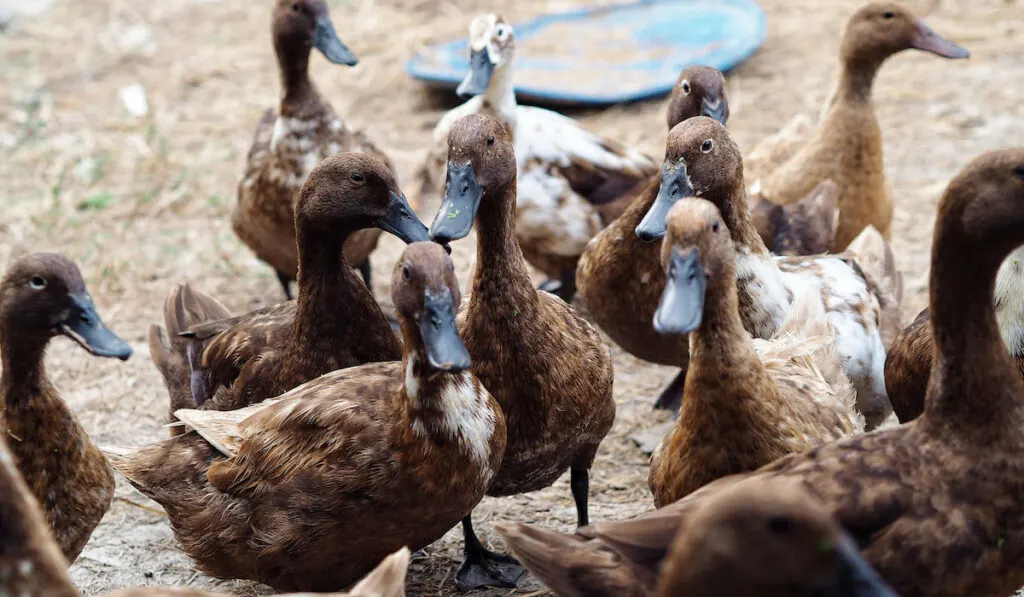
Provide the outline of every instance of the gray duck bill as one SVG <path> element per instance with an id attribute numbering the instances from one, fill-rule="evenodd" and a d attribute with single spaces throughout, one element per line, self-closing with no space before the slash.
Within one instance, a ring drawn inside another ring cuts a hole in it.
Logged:
<path id="1" fill-rule="evenodd" d="M 470 62 L 469 71 L 456 90 L 457 94 L 461 97 L 471 97 L 485 93 L 489 85 L 495 69 L 495 64 L 491 61 L 488 49 L 485 47 L 480 50 L 472 50 L 470 54 Z"/>
<path id="2" fill-rule="evenodd" d="M 478 183 L 471 163 L 460 165 L 449 163 L 448 167 L 447 180 L 443 202 L 430 228 L 430 236 L 433 241 L 443 243 L 464 238 L 470 232 L 483 196 L 483 190 Z"/>
<path id="3" fill-rule="evenodd" d="M 339 39 L 331 20 L 325 16 L 316 18 L 313 46 L 317 49 L 332 63 L 353 66 L 358 63 L 358 57 Z"/>
<path id="4" fill-rule="evenodd" d="M 655 330 L 661 334 L 688 334 L 698 329 L 702 320 L 706 287 L 706 276 L 701 263 L 699 251 L 695 246 L 685 251 L 672 246 L 666 282 L 653 323 Z"/>
<path id="5" fill-rule="evenodd" d="M 90 296 L 86 293 L 70 295 L 71 307 L 66 318 L 57 324 L 59 332 L 71 339 L 90 353 L 96 356 L 117 358 L 121 360 L 126 360 L 131 356 L 133 351 L 130 345 L 104 325 L 97 312 Z"/>
<path id="6" fill-rule="evenodd" d="M 426 288 L 424 304 L 419 321 L 419 330 L 425 349 L 428 364 L 432 369 L 453 373 L 465 371 L 471 366 L 471 358 L 459 335 L 456 323 L 455 307 L 450 289 L 446 288 L 439 292 Z"/>
<path id="7" fill-rule="evenodd" d="M 375 226 L 395 236 L 408 244 L 415 242 L 430 240 L 426 226 L 417 217 L 404 196 L 390 191 L 387 214 L 374 222 Z"/>
<path id="8" fill-rule="evenodd" d="M 671 207 L 680 199 L 695 196 L 695 192 L 688 177 L 685 163 L 673 164 L 667 163 L 663 166 L 659 191 L 654 203 L 635 230 L 636 236 L 643 241 L 652 242 L 661 239 L 666 234 L 666 218 Z"/>

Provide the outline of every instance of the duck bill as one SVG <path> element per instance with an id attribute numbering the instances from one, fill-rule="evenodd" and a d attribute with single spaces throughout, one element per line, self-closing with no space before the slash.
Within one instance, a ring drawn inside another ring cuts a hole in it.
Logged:
<path id="1" fill-rule="evenodd" d="M 655 330 L 660 334 L 688 334 L 699 328 L 702 320 L 706 287 L 706 276 L 701 263 L 698 249 L 694 247 L 684 250 L 672 246 L 665 287 L 653 320 Z"/>
<path id="2" fill-rule="evenodd" d="M 121 360 L 127 360 L 133 352 L 131 346 L 105 326 L 96 311 L 92 299 L 87 293 L 70 295 L 71 307 L 66 318 L 58 324 L 59 333 L 71 339 L 94 356 L 117 358 Z"/>
<path id="3" fill-rule="evenodd" d="M 430 238 L 436 242 L 446 242 L 464 238 L 470 232 L 483 196 L 483 190 L 478 183 L 471 163 L 457 165 L 449 162 L 445 192 L 442 204 L 430 228 Z"/>
<path id="4" fill-rule="evenodd" d="M 332 63 L 353 66 L 358 63 L 358 57 L 339 39 L 332 22 L 327 16 L 319 16 L 315 22 L 315 31 L 312 44 L 318 50 Z"/>
<path id="5" fill-rule="evenodd" d="M 421 338 L 424 345 L 428 364 L 433 369 L 450 373 L 457 373 L 469 369 L 471 362 L 470 356 L 460 337 L 457 329 L 454 302 L 450 290 L 446 287 L 440 292 L 427 288 L 422 312 L 420 316 L 419 326 Z"/>
<path id="6" fill-rule="evenodd" d="M 728 118 L 728 111 L 726 102 L 719 98 L 710 99 L 706 97 L 701 100 L 701 115 L 711 118 L 726 126 Z"/>
<path id="7" fill-rule="evenodd" d="M 688 177 L 685 164 L 681 162 L 677 164 L 666 163 L 663 167 L 659 191 L 654 203 L 635 230 L 637 237 L 646 242 L 651 242 L 661 239 L 665 235 L 667 214 L 673 205 L 680 199 L 695 196 L 695 192 Z"/>
<path id="8" fill-rule="evenodd" d="M 843 536 L 838 541 L 835 552 L 838 565 L 838 572 L 837 579 L 833 585 L 815 593 L 815 597 L 897 597 L 896 593 L 885 583 L 879 575 L 861 555 L 855 542 L 847 536 Z"/>
<path id="9" fill-rule="evenodd" d="M 469 71 L 456 90 L 457 94 L 461 97 L 471 97 L 485 93 L 493 76 L 496 66 L 490 59 L 489 51 L 486 46 L 479 50 L 472 50 L 470 54 L 470 64 Z"/>
<path id="10" fill-rule="evenodd" d="M 404 195 L 399 194 L 392 191 L 389 195 L 389 201 L 386 215 L 375 220 L 374 226 L 397 237 L 407 244 L 430 240 L 426 227 L 415 214 Z"/>
<path id="11" fill-rule="evenodd" d="M 916 25 L 914 35 L 911 42 L 911 47 L 916 49 L 934 54 L 943 57 L 951 59 L 963 59 L 968 58 L 970 54 L 968 50 L 938 35 L 922 21 L 918 21 Z"/>

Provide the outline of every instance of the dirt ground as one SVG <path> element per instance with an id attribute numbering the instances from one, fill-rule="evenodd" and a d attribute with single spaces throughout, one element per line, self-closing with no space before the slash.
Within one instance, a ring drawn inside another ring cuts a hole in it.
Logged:
<path id="1" fill-rule="evenodd" d="M 78 260 L 107 324 L 132 343 L 137 352 L 127 364 L 91 358 L 68 341 L 57 340 L 47 356 L 51 376 L 98 444 L 137 445 L 165 438 L 166 392 L 149 357 L 144 337 L 172 285 L 187 277 L 240 313 L 282 300 L 271 270 L 257 261 L 229 230 L 228 219 L 241 166 L 259 113 L 277 99 L 276 71 L 268 31 L 270 0 L 63 1 L 37 14 L 19 16 L 18 1 L 3 0 L 3 14 L 16 16 L 0 36 L 0 202 L 0 264 L 25 250 L 57 250 Z M 945 184 L 965 162 L 984 150 L 1019 144 L 1024 137 L 1024 7 L 1019 0 L 941 0 L 913 6 L 937 31 L 971 49 L 971 60 L 954 62 L 908 51 L 884 66 L 874 92 L 885 141 L 886 166 L 897 204 L 892 239 L 907 283 L 904 314 L 908 318 L 925 305 L 929 248 L 936 201 Z M 403 62 L 424 44 L 461 36 L 476 10 L 495 10 L 514 20 L 573 7 L 575 0 L 495 0 L 485 6 L 469 0 L 332 0 L 336 29 L 362 60 L 354 69 L 331 66 L 319 56 L 312 59 L 313 76 L 339 113 L 387 149 L 407 182 L 424 151 L 434 123 L 451 100 L 426 91 L 403 73 Z M 730 129 L 745 150 L 799 113 L 815 114 L 830 87 L 840 27 L 860 0 L 761 0 L 770 20 L 768 40 L 755 56 L 729 74 Z M 161 511 L 119 478 L 117 500 L 71 572 L 87 596 L 135 585 L 182 585 L 248 595 L 266 594 L 267 589 L 245 582 L 217 582 L 196 573 L 178 549 Z M 638 361 L 613 347 L 619 415 L 613 433 L 605 440 L 592 473 L 591 519 L 622 519 L 651 508 L 646 459 L 628 436 L 663 420 L 649 411 L 653 397 L 674 371 Z M 478 530 L 496 549 L 503 547 L 490 526 L 497 521 L 525 521 L 570 531 L 576 519 L 566 477 L 547 490 L 514 498 L 486 499 L 476 511 Z M 662 101 L 573 114 L 592 129 L 661 156 L 665 137 Z M 451 595 L 462 542 L 456 530 L 428 549 L 408 575 L 411 595 Z M 377 297 L 389 304 L 387 281 L 402 244 L 387 234 L 372 259 Z M 473 240 L 456 243 L 454 256 L 464 286 L 473 265 Z M 149 113 L 135 117 L 119 98 L 124 89 L 143 89 Z M 437 203 L 427 203 L 420 214 L 429 224 Z M 519 593 L 538 591 L 539 585 L 529 581 Z"/>

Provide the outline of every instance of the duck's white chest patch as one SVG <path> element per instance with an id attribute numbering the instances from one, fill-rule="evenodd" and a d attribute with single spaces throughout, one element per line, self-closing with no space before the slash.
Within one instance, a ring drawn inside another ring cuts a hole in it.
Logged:
<path id="1" fill-rule="evenodd" d="M 1013 252 L 1004 261 L 999 270 L 996 281 L 995 298 L 995 307 L 996 315 L 1002 337 L 1012 355 L 1017 356 L 1024 354 L 1024 247 Z"/>
<path id="2" fill-rule="evenodd" d="M 773 261 L 771 256 L 751 253 L 746 247 L 737 252 L 736 275 L 738 290 L 747 296 L 747 304 L 742 307 L 750 311 L 742 314 L 752 329 L 748 330 L 753 336 L 765 339 L 769 339 L 782 324 L 790 307 L 790 299 L 780 271 Z"/>
<path id="3" fill-rule="evenodd" d="M 309 174 L 325 156 L 319 145 L 318 135 L 320 122 L 318 119 L 304 119 L 285 117 L 279 117 L 275 122 L 270 145 L 271 151 L 276 157 L 269 173 L 273 181 L 286 187 L 299 188 L 305 181 Z"/>
<path id="4" fill-rule="evenodd" d="M 486 399 L 486 395 L 478 390 L 471 373 L 467 371 L 455 376 L 449 376 L 449 382 L 444 385 L 440 392 L 440 404 L 443 414 L 441 425 L 441 431 L 453 437 L 459 437 L 473 460 L 485 465 L 490 459 L 490 442 L 495 426 L 495 416 Z"/>

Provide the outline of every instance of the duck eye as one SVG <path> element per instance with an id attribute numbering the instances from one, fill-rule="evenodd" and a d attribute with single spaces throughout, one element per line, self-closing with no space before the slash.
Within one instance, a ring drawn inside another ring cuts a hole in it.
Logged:
<path id="1" fill-rule="evenodd" d="M 701 144 L 700 149 L 702 153 L 710 153 L 714 147 L 714 143 L 712 139 L 707 139 Z"/>
<path id="2" fill-rule="evenodd" d="M 46 287 L 47 282 L 43 277 L 39 276 L 32 276 L 29 282 L 30 287 L 36 290 L 40 290 Z"/>
<path id="3" fill-rule="evenodd" d="M 487 144 L 490 146 L 493 146 L 495 142 L 495 138 L 492 134 L 492 136 L 489 136 L 487 140 Z"/>
<path id="4" fill-rule="evenodd" d="M 292 4 L 291 8 L 293 12 L 299 12 L 300 8 L 299 4 L 297 3 L 293 3 L 295 4 Z"/>
<path id="5" fill-rule="evenodd" d="M 405 281 L 411 280 L 412 274 L 412 270 L 410 265 L 407 263 L 403 265 L 402 272 L 402 276 Z"/>
<path id="6" fill-rule="evenodd" d="M 691 91 L 690 83 L 685 79 L 681 82 L 680 87 L 684 95 L 689 95 Z"/>
<path id="7" fill-rule="evenodd" d="M 350 179 L 355 182 L 361 182 L 364 180 L 364 176 L 360 173 L 356 172 L 350 175 Z"/>
<path id="8" fill-rule="evenodd" d="M 719 231 L 719 227 L 720 225 L 718 220 L 715 220 L 712 225 L 712 231 L 717 233 Z"/>
<path id="9" fill-rule="evenodd" d="M 498 39 L 504 39 L 508 34 L 507 28 L 503 26 L 499 26 L 497 29 L 497 35 Z"/>
<path id="10" fill-rule="evenodd" d="M 775 516 L 771 518 L 770 517 L 768 525 L 770 530 L 775 534 L 786 535 L 792 531 L 794 524 L 792 518 L 785 516 Z"/>
<path id="11" fill-rule="evenodd" d="M 884 11 L 882 15 L 883 18 L 889 20 L 887 19 L 892 19 L 895 17 L 895 13 L 892 11 Z"/>

